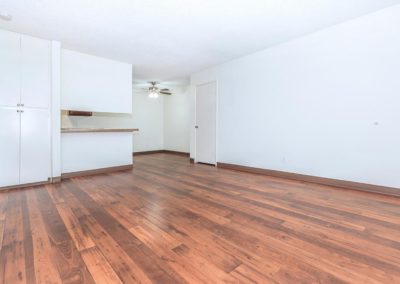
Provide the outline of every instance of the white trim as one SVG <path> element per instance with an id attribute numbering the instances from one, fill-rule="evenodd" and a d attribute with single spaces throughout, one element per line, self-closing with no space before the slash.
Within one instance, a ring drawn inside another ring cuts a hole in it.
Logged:
<path id="1" fill-rule="evenodd" d="M 53 178 L 61 176 L 61 110 L 60 102 L 61 98 L 61 43 L 57 41 L 52 41 L 51 44 L 51 102 L 50 115 L 51 125 L 50 129 L 51 135 L 51 178 Z"/>

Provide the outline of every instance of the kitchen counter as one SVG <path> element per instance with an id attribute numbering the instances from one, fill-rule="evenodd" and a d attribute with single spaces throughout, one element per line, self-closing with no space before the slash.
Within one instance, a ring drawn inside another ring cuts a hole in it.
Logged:
<path id="1" fill-rule="evenodd" d="M 135 128 L 126 129 L 118 128 L 109 128 L 111 129 L 103 128 L 61 128 L 61 133 L 90 133 L 109 132 L 130 132 L 139 131 L 139 129 Z"/>
<path id="2" fill-rule="evenodd" d="M 108 129 L 104 128 L 61 128 L 61 169 L 62 177 L 70 177 L 84 175 L 94 173 L 107 172 L 125 169 L 132 168 L 132 157 L 134 132 L 139 130 L 134 128 L 128 129 L 112 128 Z"/>

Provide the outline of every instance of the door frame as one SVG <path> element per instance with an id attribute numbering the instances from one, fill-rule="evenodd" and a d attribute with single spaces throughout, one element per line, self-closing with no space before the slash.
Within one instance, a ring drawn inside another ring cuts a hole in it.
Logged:
<path id="1" fill-rule="evenodd" d="M 217 119 L 218 121 L 219 105 L 219 99 L 218 92 L 219 94 L 218 84 L 218 80 L 209 80 L 211 81 L 206 81 L 195 85 L 194 96 L 194 107 L 195 119 L 195 123 L 194 128 L 197 124 L 197 88 L 200 86 L 215 83 L 215 149 L 214 166 L 217 166 L 218 148 L 218 124 Z M 197 129 L 195 129 L 194 138 L 194 163 L 199 163 L 197 159 Z"/>

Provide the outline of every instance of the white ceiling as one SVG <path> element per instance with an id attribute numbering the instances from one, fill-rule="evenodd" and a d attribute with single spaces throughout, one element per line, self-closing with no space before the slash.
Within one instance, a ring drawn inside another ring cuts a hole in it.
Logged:
<path id="1" fill-rule="evenodd" d="M 17 0 L 0 0 L 0 12 L 10 13 L 14 18 L 8 22 L 0 20 L 0 27 L 10 30 L 50 39 L 60 40 L 67 48 L 128 62 L 133 64 L 135 80 L 145 79 L 170 80 L 187 76 L 197 71 L 267 47 L 394 4 L 400 0 L 179 0 Z"/>

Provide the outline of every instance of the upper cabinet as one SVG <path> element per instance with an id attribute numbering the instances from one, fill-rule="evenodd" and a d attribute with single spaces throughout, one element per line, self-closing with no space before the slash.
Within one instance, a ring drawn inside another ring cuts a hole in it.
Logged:
<path id="1" fill-rule="evenodd" d="M 20 49 L 21 41 L 21 36 L 18 34 L 6 31 L 0 30 L 0 106 L 7 106 L 16 107 L 20 102 L 20 91 L 21 69 L 20 63 L 21 53 Z"/>
<path id="2" fill-rule="evenodd" d="M 61 58 L 61 109 L 100 112 L 127 113 L 132 113 L 132 65 L 85 54 L 69 50 L 62 49 Z"/>
<path id="3" fill-rule="evenodd" d="M 6 31 L 0 30 L 0 106 L 15 107 L 22 105 L 26 107 L 39 108 L 49 108 L 50 104 L 51 90 L 51 45 L 50 41 L 31 37 Z"/>
<path id="4" fill-rule="evenodd" d="M 51 45 L 50 41 L 40 39 L 22 35 L 21 40 L 21 103 L 28 107 L 41 108 L 47 108 L 50 106 L 51 86 Z"/>

